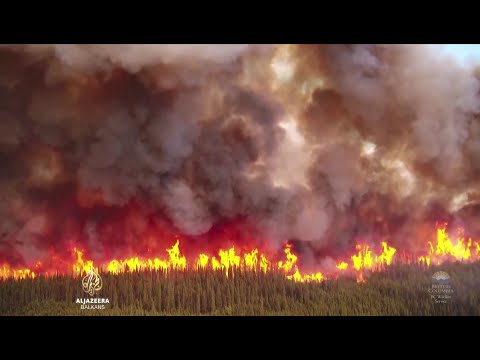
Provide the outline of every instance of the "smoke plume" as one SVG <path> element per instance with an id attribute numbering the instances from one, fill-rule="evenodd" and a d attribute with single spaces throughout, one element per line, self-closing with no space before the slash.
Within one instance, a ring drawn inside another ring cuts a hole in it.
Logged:
<path id="1" fill-rule="evenodd" d="M 480 234 L 478 226 L 468 226 L 479 213 L 480 189 L 480 84 L 477 70 L 457 62 L 433 46 L 420 45 L 1 45 L 0 51 L 0 260 L 22 263 L 54 249 L 60 251 L 73 242 L 83 242 L 94 255 L 124 251 L 156 251 L 162 238 L 184 236 L 194 243 L 214 242 L 219 233 L 230 241 L 264 241 L 276 249 L 288 239 L 309 248 L 313 258 L 325 258 L 362 237 L 385 238 L 415 247 L 415 241 L 424 224 L 444 219 L 466 224 L 468 230 Z"/>

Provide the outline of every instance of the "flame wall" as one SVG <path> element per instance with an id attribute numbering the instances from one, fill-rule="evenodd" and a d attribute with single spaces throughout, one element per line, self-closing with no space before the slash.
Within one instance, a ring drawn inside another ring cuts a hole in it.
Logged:
<path id="1" fill-rule="evenodd" d="M 428 240 L 435 238 L 435 224 L 438 220 L 465 227 L 466 236 L 479 236 L 480 122 L 479 71 L 457 63 L 437 47 L 416 45 L 26 45 L 0 46 L 0 261 L 16 266 L 61 254 L 79 243 L 93 259 L 111 259 L 134 254 L 160 254 L 179 237 L 186 252 L 234 245 L 263 246 L 279 251 L 286 240 L 293 240 L 304 264 L 327 264 L 360 241 L 381 245 L 382 240 L 413 253 L 428 249 Z"/>

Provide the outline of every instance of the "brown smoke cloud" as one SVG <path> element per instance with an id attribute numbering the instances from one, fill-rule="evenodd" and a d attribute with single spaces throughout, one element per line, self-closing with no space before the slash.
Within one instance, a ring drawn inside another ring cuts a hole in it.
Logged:
<path id="1" fill-rule="evenodd" d="M 420 226 L 436 217 L 449 216 L 460 222 L 471 221 L 479 200 L 480 150 L 480 83 L 473 67 L 460 65 L 433 46 L 421 45 L 18 45 L 0 47 L 0 256 L 12 259 L 32 257 L 46 247 L 60 247 L 72 238 L 69 234 L 82 234 L 92 250 L 101 252 L 104 245 L 115 243 L 134 248 L 149 229 L 146 218 L 157 217 L 153 222 L 171 222 L 174 231 L 203 240 L 216 224 L 243 218 L 254 229 L 255 235 L 277 245 L 287 239 L 309 242 L 315 252 L 340 248 L 359 236 L 392 236 L 394 241 L 415 244 L 414 238 Z M 133 203 L 127 223 L 119 220 Z"/>

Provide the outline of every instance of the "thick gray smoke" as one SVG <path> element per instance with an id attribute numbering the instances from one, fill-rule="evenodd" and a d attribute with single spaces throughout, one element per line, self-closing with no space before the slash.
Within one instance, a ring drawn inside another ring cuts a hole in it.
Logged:
<path id="1" fill-rule="evenodd" d="M 395 241 L 410 242 L 417 225 L 430 219 L 432 211 L 454 214 L 467 205 L 475 204 L 479 198 L 480 152 L 480 84 L 473 68 L 457 63 L 432 45 L 306 45 L 18 45 L 0 47 L 0 254 L 27 256 L 41 245 L 55 243 L 55 239 L 82 226 L 90 242 L 102 242 L 104 235 L 96 232 L 101 219 L 94 209 L 120 208 L 138 202 L 146 215 L 164 214 L 183 235 L 204 236 L 216 223 L 242 218 L 254 225 L 257 237 L 279 244 L 287 238 L 311 242 L 316 250 L 341 247 L 359 235 L 392 236 Z M 87 216 L 84 224 L 69 225 L 66 217 Z M 138 239 L 142 237 L 143 226 L 132 227 Z"/>

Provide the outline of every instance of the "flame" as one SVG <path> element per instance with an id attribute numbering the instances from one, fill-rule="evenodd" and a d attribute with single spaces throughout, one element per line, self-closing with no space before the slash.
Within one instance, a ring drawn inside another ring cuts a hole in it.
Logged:
<path id="1" fill-rule="evenodd" d="M 93 260 L 87 259 L 86 251 L 73 246 L 69 268 L 73 270 L 73 276 L 78 277 L 88 273 L 92 269 L 96 272 L 102 271 L 114 274 L 142 271 L 162 271 L 166 273 L 173 271 L 222 271 L 226 277 L 234 276 L 236 271 L 249 272 L 278 273 L 295 282 L 321 282 L 330 277 L 322 272 L 302 273 L 301 269 L 302 265 L 299 256 L 294 251 L 293 244 L 287 243 L 283 251 L 283 259 L 276 259 L 256 247 L 245 251 L 240 251 L 233 246 L 227 249 L 219 249 L 216 254 L 203 252 L 188 260 L 182 253 L 179 239 L 170 247 L 165 249 L 163 256 L 149 258 L 135 257 L 120 259 L 112 259 L 95 268 Z M 381 271 L 395 262 L 410 263 L 408 256 L 396 257 L 397 253 L 396 249 L 384 241 L 380 245 L 360 243 L 356 245 L 355 252 L 345 261 L 337 261 L 336 271 L 331 274 L 335 278 L 339 271 L 344 275 L 356 277 L 358 283 L 364 283 L 369 273 Z M 424 254 L 416 258 L 418 264 L 428 267 L 433 264 L 440 264 L 445 261 L 475 261 L 480 260 L 480 243 L 465 237 L 462 229 L 458 230 L 455 239 L 451 239 L 447 231 L 447 223 L 436 227 L 436 239 L 425 243 L 427 248 Z M 0 265 L 0 280 L 4 281 L 8 279 L 21 280 L 35 277 L 39 275 L 46 276 L 68 272 L 59 268 L 47 269 L 42 261 L 36 261 L 31 269 L 26 267 L 15 268 L 6 263 Z M 51 258 L 54 264 L 65 264 L 60 256 L 53 254 Z"/>
<path id="2" fill-rule="evenodd" d="M 463 229 L 457 229 L 457 235 L 455 240 L 452 240 L 446 229 L 448 224 L 445 223 L 438 226 L 436 230 L 436 239 L 435 243 L 428 241 L 429 251 L 428 255 L 418 257 L 418 262 L 429 267 L 432 262 L 438 265 L 448 260 L 465 261 L 478 260 L 480 257 L 480 246 L 479 242 L 474 242 L 471 238 L 465 239 Z M 473 248 L 475 245 L 475 252 L 473 255 Z"/>
<path id="3" fill-rule="evenodd" d="M 83 257 L 84 253 L 76 248 L 74 248 L 72 253 L 76 256 L 76 261 L 73 265 L 73 274 L 79 276 L 77 275 L 81 275 L 84 273 L 88 273 L 92 268 L 93 270 L 93 261 L 89 260 L 84 262 Z M 96 271 L 98 271 L 97 268 Z"/>
<path id="4" fill-rule="evenodd" d="M 256 271 L 258 260 L 258 250 L 256 247 L 255 249 L 250 252 L 251 253 L 246 253 L 244 256 L 244 260 L 246 268 L 251 271 Z"/>
<path id="5" fill-rule="evenodd" d="M 221 268 L 221 263 L 215 258 L 217 257 L 212 257 L 212 269 L 216 271 L 216 270 L 220 270 Z"/>
<path id="6" fill-rule="evenodd" d="M 357 244 L 358 253 L 353 255 L 352 258 L 353 266 L 355 270 L 359 271 L 363 269 L 378 270 L 384 266 L 388 266 L 392 264 L 392 259 L 396 252 L 396 249 L 390 246 L 385 242 L 381 243 L 383 250 L 382 254 L 376 255 L 372 254 L 372 251 L 368 245 Z M 341 263 L 342 267 L 346 267 L 346 263 Z"/>
<path id="7" fill-rule="evenodd" d="M 426 265 L 427 267 L 431 265 L 430 264 L 431 261 L 429 256 L 421 256 L 420 258 L 419 256 L 418 262 L 422 265 Z"/>
<path id="8" fill-rule="evenodd" d="M 107 266 L 107 271 L 114 274 L 118 274 L 119 273 L 122 266 L 121 262 L 117 261 L 119 260 L 113 259 Z"/>
<path id="9" fill-rule="evenodd" d="M 287 279 L 292 280 L 296 282 L 320 282 L 324 280 L 323 274 L 319 272 L 312 274 L 308 274 L 302 275 L 299 270 L 297 264 L 298 257 L 292 252 L 292 244 L 287 244 L 284 250 L 286 257 L 286 261 L 279 261 L 277 265 L 279 270 L 283 270 L 286 275 Z"/>
<path id="10" fill-rule="evenodd" d="M 263 253 L 262 255 L 261 253 L 260 268 L 264 273 L 267 273 L 270 268 L 270 262 Z"/>
<path id="11" fill-rule="evenodd" d="M 292 280 L 296 282 L 303 282 L 301 283 L 310 282 L 322 282 L 324 279 L 324 275 L 320 272 L 309 274 L 302 275 L 298 269 L 297 267 L 293 275 L 287 275 L 287 279 Z"/>
<path id="12" fill-rule="evenodd" d="M 468 260 L 470 257 L 470 248 L 472 244 L 471 238 L 468 242 L 465 246 L 465 240 L 461 233 L 455 244 L 451 240 L 448 235 L 446 231 L 446 224 L 442 227 L 437 229 L 437 244 L 435 248 L 431 250 L 433 255 L 450 255 L 459 260 Z"/>
<path id="13" fill-rule="evenodd" d="M 0 267 L 0 280 L 5 280 L 9 278 L 11 278 L 15 280 L 21 280 L 29 278 L 35 278 L 36 274 L 34 272 L 27 268 L 17 269 L 13 269 L 7 264 L 5 264 Z"/>
<path id="14" fill-rule="evenodd" d="M 156 258 L 143 260 L 137 257 L 120 260 L 114 259 L 107 264 L 106 268 L 107 272 L 115 274 L 126 272 L 144 271 L 146 270 L 157 271 L 161 270 L 166 271 L 172 268 L 175 270 L 185 270 L 187 265 L 186 258 L 180 254 L 178 239 L 177 241 L 171 248 L 166 250 L 169 256 L 169 260 L 163 260 Z"/>
<path id="15" fill-rule="evenodd" d="M 290 272 L 297 261 L 297 256 L 292 253 L 291 250 L 291 245 L 287 244 L 284 250 L 287 259 L 285 262 L 281 261 L 278 262 L 278 269 L 283 269 L 285 273 L 286 273 Z"/>
<path id="16" fill-rule="evenodd" d="M 221 269 L 225 271 L 226 276 L 228 277 L 230 268 L 239 268 L 240 266 L 240 256 L 239 256 L 235 254 L 235 250 L 233 247 L 226 251 L 224 250 L 220 250 L 219 252 L 221 267 Z"/>
<path id="17" fill-rule="evenodd" d="M 359 253 L 352 255 L 351 259 L 352 259 L 353 268 L 358 272 L 357 278 L 357 282 L 364 282 L 363 270 L 376 271 L 381 271 L 386 266 L 391 266 L 393 258 L 397 251 L 396 249 L 388 245 L 386 241 L 381 243 L 383 251 L 379 255 L 375 255 L 372 251 L 368 245 L 357 244 L 356 248 Z M 341 263 L 344 268 L 346 263 Z"/>
<path id="18" fill-rule="evenodd" d="M 180 254 L 179 245 L 179 240 L 177 240 L 175 244 L 172 248 L 167 250 L 168 254 L 169 254 L 170 262 L 171 263 L 174 270 L 185 270 L 187 265 L 186 258 Z"/>
<path id="19" fill-rule="evenodd" d="M 198 261 L 197 259 L 196 267 L 197 269 L 201 269 L 205 270 L 207 267 L 209 259 L 209 256 L 205 254 L 199 254 Z"/>
<path id="20" fill-rule="evenodd" d="M 358 250 L 358 254 L 352 256 L 353 267 L 358 271 L 364 268 L 372 268 L 371 252 L 368 245 L 365 245 L 357 244 L 356 249 Z"/>
<path id="21" fill-rule="evenodd" d="M 391 265 L 394 254 L 395 256 L 396 250 L 396 249 L 392 247 L 389 247 L 387 243 L 386 242 L 382 242 L 383 252 L 380 256 L 378 260 L 381 264 Z"/>

